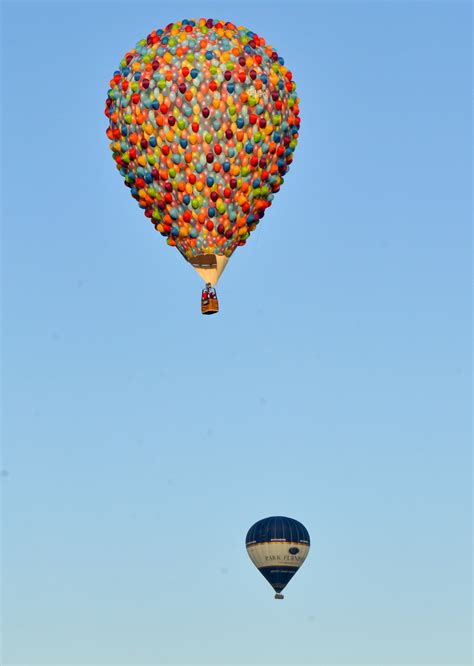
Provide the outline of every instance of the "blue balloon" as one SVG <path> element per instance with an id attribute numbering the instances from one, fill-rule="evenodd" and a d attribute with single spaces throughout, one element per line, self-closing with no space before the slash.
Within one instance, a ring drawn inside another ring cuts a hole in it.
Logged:
<path id="1" fill-rule="evenodd" d="M 281 516 L 273 516 L 258 521 L 249 530 L 246 537 L 246 546 L 249 557 L 276 592 L 275 599 L 283 599 L 282 591 L 304 562 L 309 551 L 310 545 L 309 533 L 302 523 L 294 519 Z"/>

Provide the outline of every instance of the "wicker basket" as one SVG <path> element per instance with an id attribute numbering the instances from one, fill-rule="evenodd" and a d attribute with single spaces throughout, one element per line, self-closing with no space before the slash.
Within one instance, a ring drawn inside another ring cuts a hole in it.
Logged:
<path id="1" fill-rule="evenodd" d="M 207 315 L 218 313 L 219 309 L 218 298 L 212 298 L 207 301 L 202 301 L 201 304 L 201 308 L 202 314 Z"/>

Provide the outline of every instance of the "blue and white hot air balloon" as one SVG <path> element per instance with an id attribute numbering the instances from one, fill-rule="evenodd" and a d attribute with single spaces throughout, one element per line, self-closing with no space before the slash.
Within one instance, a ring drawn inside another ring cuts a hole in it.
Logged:
<path id="1" fill-rule="evenodd" d="M 246 546 L 248 554 L 253 563 L 267 580 L 276 592 L 275 599 L 283 599 L 282 591 L 304 562 L 309 551 L 310 545 L 310 537 L 308 531 L 301 523 L 294 519 L 281 516 L 273 516 L 258 521 L 249 530 L 246 537 Z"/>

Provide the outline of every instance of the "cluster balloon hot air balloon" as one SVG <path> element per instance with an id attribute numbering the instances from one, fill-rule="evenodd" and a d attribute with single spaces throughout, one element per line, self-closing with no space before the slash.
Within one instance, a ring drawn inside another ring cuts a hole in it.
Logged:
<path id="1" fill-rule="evenodd" d="M 182 20 L 153 31 L 124 56 L 110 83 L 105 112 L 109 120 L 107 132 L 116 166 L 135 199 L 155 228 L 196 269 L 207 285 L 202 300 L 203 313 L 218 311 L 217 299 L 212 291 L 233 252 L 244 245 L 261 220 L 280 188 L 291 163 L 298 138 L 300 122 L 295 83 L 281 56 L 256 33 L 228 22 L 210 19 Z"/>
<path id="2" fill-rule="evenodd" d="M 310 545 L 310 539 L 308 531 L 301 523 L 294 519 L 281 516 L 274 516 L 257 521 L 249 530 L 246 537 L 246 546 L 248 554 L 254 564 L 274 589 L 276 599 L 283 599 L 282 591 L 304 562 L 309 551 Z"/>

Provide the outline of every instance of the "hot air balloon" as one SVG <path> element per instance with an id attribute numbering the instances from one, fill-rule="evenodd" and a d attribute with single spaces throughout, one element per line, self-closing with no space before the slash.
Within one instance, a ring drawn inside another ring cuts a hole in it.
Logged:
<path id="1" fill-rule="evenodd" d="M 246 537 L 246 546 L 249 558 L 275 590 L 275 599 L 283 599 L 282 591 L 304 562 L 309 551 L 310 545 L 310 539 L 308 531 L 301 523 L 294 519 L 281 516 L 274 516 L 257 521 L 249 530 Z"/>
<path id="2" fill-rule="evenodd" d="M 109 122 L 107 133 L 116 165 L 127 186 L 152 224 L 201 276 L 206 284 L 201 301 L 203 314 L 216 313 L 218 304 L 214 288 L 236 247 L 244 246 L 279 190 L 291 163 L 298 138 L 300 119 L 295 84 L 281 56 L 256 33 L 228 22 L 201 18 L 181 21 L 153 31 L 125 55 L 110 82 L 105 112 Z"/>

